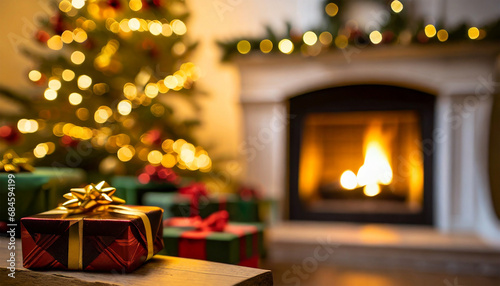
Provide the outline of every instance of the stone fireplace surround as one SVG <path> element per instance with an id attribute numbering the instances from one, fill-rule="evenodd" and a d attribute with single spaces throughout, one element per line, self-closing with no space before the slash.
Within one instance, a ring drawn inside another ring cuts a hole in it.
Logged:
<path id="1" fill-rule="evenodd" d="M 308 92 L 331 87 L 358 84 L 384 84 L 416 89 L 436 95 L 434 142 L 434 227 L 440 233 L 464 233 L 476 235 L 487 241 L 500 246 L 500 221 L 495 217 L 489 188 L 488 167 L 488 141 L 492 95 L 498 91 L 498 84 L 500 57 L 500 46 L 493 44 L 462 44 L 418 45 L 402 47 L 369 47 L 329 53 L 315 57 L 307 58 L 297 55 L 247 55 L 236 60 L 241 76 L 241 93 L 240 98 L 244 115 L 244 152 L 247 156 L 246 182 L 259 187 L 269 196 L 285 203 L 287 198 L 287 99 Z M 282 206 L 286 215 L 286 203 Z"/>

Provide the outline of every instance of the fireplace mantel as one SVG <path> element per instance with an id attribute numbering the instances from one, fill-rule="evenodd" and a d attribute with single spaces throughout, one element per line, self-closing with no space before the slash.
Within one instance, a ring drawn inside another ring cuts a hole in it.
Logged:
<path id="1" fill-rule="evenodd" d="M 366 47 L 352 48 L 308 58 L 298 55 L 274 55 L 252 54 L 234 59 L 240 70 L 241 91 L 240 100 L 244 111 L 245 139 L 241 149 L 247 156 L 246 177 L 247 183 L 259 186 L 268 195 L 282 201 L 286 199 L 287 155 L 287 116 L 286 99 L 312 91 L 331 87 L 358 84 L 380 84 L 407 87 L 436 95 L 434 176 L 435 208 L 435 225 L 439 230 L 447 232 L 471 232 L 480 234 L 484 237 L 497 239 L 500 235 L 500 223 L 494 214 L 490 195 L 487 169 L 488 157 L 487 152 L 492 95 L 498 91 L 500 47 L 497 43 L 466 43 L 454 44 Z"/>

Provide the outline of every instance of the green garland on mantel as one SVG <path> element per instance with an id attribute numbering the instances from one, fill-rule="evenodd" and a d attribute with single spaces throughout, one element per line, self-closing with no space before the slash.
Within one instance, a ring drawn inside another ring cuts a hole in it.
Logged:
<path id="1" fill-rule="evenodd" d="M 439 43 L 466 41 L 500 41 L 500 19 L 481 27 L 475 27 L 463 23 L 451 29 L 445 29 L 443 23 L 429 24 L 422 19 L 416 20 L 411 20 L 403 0 L 364 0 L 368 1 L 375 1 L 381 3 L 387 7 L 390 16 L 379 29 L 368 33 L 364 31 L 351 22 L 342 20 L 339 14 L 350 5 L 344 0 L 327 0 L 323 10 L 325 19 L 322 26 L 301 34 L 293 30 L 291 24 L 287 22 L 287 32 L 283 35 L 277 35 L 270 26 L 266 26 L 267 35 L 262 38 L 239 38 L 227 41 L 219 41 L 218 45 L 223 49 L 222 61 L 227 61 L 234 55 L 238 54 L 242 55 L 259 53 L 264 54 L 270 53 L 279 54 L 296 54 L 300 53 L 305 56 L 316 56 L 327 51 L 379 45 L 399 45 Z"/>

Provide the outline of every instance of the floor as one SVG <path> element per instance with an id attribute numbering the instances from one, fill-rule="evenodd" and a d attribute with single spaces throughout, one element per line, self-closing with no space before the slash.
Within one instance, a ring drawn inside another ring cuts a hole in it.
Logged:
<path id="1" fill-rule="evenodd" d="M 465 275 L 455 275 L 443 273 L 437 273 L 421 272 L 402 270 L 379 270 L 327 265 L 314 267 L 305 265 L 291 264 L 264 264 L 263 267 L 273 270 L 274 286 L 298 285 L 305 286 L 366 286 L 429 286 L 433 285 L 446 286 L 500 286 L 500 277 L 485 277 Z"/>
<path id="2" fill-rule="evenodd" d="M 297 222 L 286 222 L 270 228 L 267 233 L 267 257 L 262 266 L 273 271 L 275 285 L 312 285 L 316 286 L 329 285 L 352 286 L 413 286 L 417 285 L 468 286 L 500 286 L 500 246 L 483 241 L 474 235 L 441 233 L 430 227 L 381 225 L 369 224 L 365 225 L 342 223 Z"/>

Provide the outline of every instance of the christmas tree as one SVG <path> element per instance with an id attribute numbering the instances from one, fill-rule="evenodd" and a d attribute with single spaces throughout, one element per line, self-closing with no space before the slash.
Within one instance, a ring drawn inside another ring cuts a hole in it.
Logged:
<path id="1" fill-rule="evenodd" d="M 195 143 L 192 132 L 199 123 L 196 119 L 181 120 L 178 114 L 188 108 L 196 113 L 198 109 L 192 88 L 199 75 L 199 69 L 185 59 L 196 46 L 184 38 L 187 31 L 185 23 L 188 13 L 186 5 L 182 0 L 63 0 L 55 2 L 57 12 L 43 23 L 41 28 L 33 37 L 43 49 L 25 49 L 26 55 L 34 60 L 37 66 L 27 74 L 30 80 L 40 87 L 40 92 L 34 98 L 4 90 L 2 94 L 15 100 L 24 107 L 24 113 L 17 118 L 3 118 L 0 136 L 24 156 L 30 155 L 39 159 L 38 165 L 79 167 L 89 170 L 99 170 L 104 173 L 135 174 L 146 165 L 161 166 L 190 174 L 194 171 L 209 172 L 212 162 L 206 151 Z"/>

